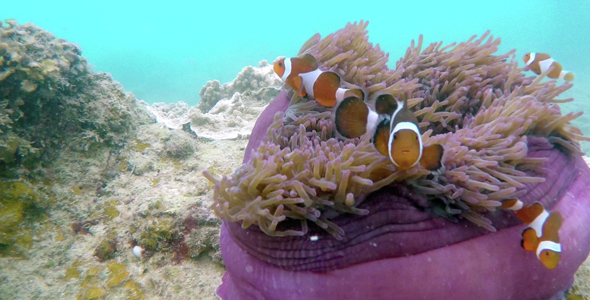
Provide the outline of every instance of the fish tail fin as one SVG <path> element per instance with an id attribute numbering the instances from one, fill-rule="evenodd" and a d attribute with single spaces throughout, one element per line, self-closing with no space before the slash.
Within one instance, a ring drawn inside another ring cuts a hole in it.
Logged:
<path id="1" fill-rule="evenodd" d="M 557 267 L 561 257 L 561 244 L 550 241 L 543 241 L 540 242 L 536 251 L 538 258 L 546 268 L 551 270 Z"/>
<path id="2" fill-rule="evenodd" d="M 339 75 L 335 73 L 330 71 L 326 71 L 321 73 L 316 80 L 313 86 L 313 94 L 316 101 L 321 105 L 325 107 L 332 107 L 337 103 L 336 94 L 339 89 L 340 84 L 341 80 Z"/>
<path id="3" fill-rule="evenodd" d="M 369 121 L 373 122 L 377 120 L 370 120 L 371 111 L 361 98 L 354 94 L 348 97 L 339 102 L 334 111 L 333 116 L 336 132 L 346 138 L 356 138 L 366 133 Z"/>
<path id="4" fill-rule="evenodd" d="M 503 200 L 501 203 L 501 208 L 503 209 L 516 211 L 521 209 L 524 205 L 522 201 L 518 199 L 511 199 L 507 200 Z"/>
<path id="5" fill-rule="evenodd" d="M 569 82 L 573 81 L 575 77 L 574 74 L 574 73 L 568 71 L 562 70 L 560 73 L 559 78 L 563 79 L 564 80 Z"/>

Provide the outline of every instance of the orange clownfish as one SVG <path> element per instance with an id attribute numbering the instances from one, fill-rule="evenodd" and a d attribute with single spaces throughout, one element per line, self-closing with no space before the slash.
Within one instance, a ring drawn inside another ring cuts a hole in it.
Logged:
<path id="1" fill-rule="evenodd" d="M 351 96 L 344 99 L 336 108 L 333 114 L 333 118 L 337 133 L 347 138 L 354 138 L 369 132 L 373 135 L 372 141 L 377 150 L 383 155 L 389 157 L 398 170 L 407 170 L 419 163 L 428 170 L 436 170 L 440 168 L 444 148 L 438 144 L 424 147 L 422 141 L 417 119 L 407 106 L 407 101 L 401 102 L 389 94 L 380 94 L 376 97 L 375 104 L 376 112 L 371 109 L 358 97 Z"/>
<path id="2" fill-rule="evenodd" d="M 314 99 L 321 105 L 325 107 L 332 107 L 346 97 L 352 94 L 364 99 L 366 93 L 361 89 L 348 89 L 340 87 L 341 79 L 339 75 L 330 71 L 323 71 L 318 68 L 317 60 L 310 54 L 306 54 L 302 56 L 294 58 L 282 58 L 277 60 L 274 64 L 273 68 L 275 73 L 290 87 L 301 97 L 309 97 Z"/>
<path id="3" fill-rule="evenodd" d="M 561 257 L 561 247 L 558 232 L 562 224 L 562 215 L 558 212 L 553 212 L 549 213 L 541 204 L 537 202 L 525 207 L 521 201 L 517 199 L 507 200 L 502 202 L 502 208 L 514 210 L 515 214 L 523 223 L 528 224 L 527 228 L 523 231 L 521 244 L 524 249 L 530 251 L 535 252 L 537 257 L 547 269 L 554 269 L 557 265 Z"/>
<path id="4" fill-rule="evenodd" d="M 570 82 L 574 80 L 574 73 L 563 70 L 561 64 L 553 60 L 548 54 L 543 53 L 539 53 L 531 52 L 533 53 L 528 53 L 523 56 L 523 59 L 527 67 L 536 74 L 538 75 L 548 70 L 552 66 L 554 69 L 547 74 L 548 77 L 554 79 L 563 79 L 566 81 Z"/>

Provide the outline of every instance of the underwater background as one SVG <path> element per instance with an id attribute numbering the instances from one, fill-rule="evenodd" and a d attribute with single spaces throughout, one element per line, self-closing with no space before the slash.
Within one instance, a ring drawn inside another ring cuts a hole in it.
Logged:
<path id="1" fill-rule="evenodd" d="M 277 5 L 270 1 L 236 1 L 221 5 L 217 2 L 197 3 L 186 1 L 175 1 L 164 3 L 153 1 L 118 1 L 106 0 L 95 4 L 72 1 L 9 1 L 1 6 L 0 20 L 14 18 L 20 23 L 32 22 L 61 38 L 76 42 L 96 70 L 109 73 L 139 99 L 149 103 L 182 101 L 192 106 L 200 102 L 199 92 L 206 82 L 215 79 L 222 83 L 231 81 L 244 66 L 257 66 L 261 59 L 271 63 L 279 56 L 294 56 L 299 46 L 318 31 L 324 37 L 350 21 L 369 20 L 370 41 L 379 41 L 381 48 L 390 54 L 389 66 L 394 69 L 396 60 L 403 56 L 410 41 L 424 33 L 425 43 L 463 41 L 475 34 L 479 35 L 490 29 L 493 36 L 502 37 L 499 54 L 516 48 L 518 62 L 526 52 L 546 52 L 576 75 L 573 88 L 564 95 L 575 98 L 577 102 L 563 105 L 564 113 L 574 109 L 587 111 L 590 106 L 590 58 L 587 54 L 587 34 L 590 30 L 590 3 L 584 0 L 556 1 L 517 1 L 501 0 L 479 4 L 472 1 L 410 1 L 394 5 L 360 5 L 355 1 L 342 1 L 337 5 L 312 1 L 301 1 L 294 5 Z M 590 135 L 590 126 L 580 126 L 590 121 L 588 114 L 575 120 L 586 135 Z M 590 145 L 583 143 L 583 151 L 588 152 Z"/>
<path id="2" fill-rule="evenodd" d="M 390 55 L 388 66 L 393 69 L 412 41 L 424 34 L 424 44 L 444 41 L 444 45 L 466 41 L 473 35 L 480 36 L 489 29 L 493 37 L 502 39 L 498 55 L 517 48 L 516 59 L 523 66 L 522 57 L 526 52 L 547 52 L 567 70 L 575 73 L 574 87 L 558 97 L 576 99 L 571 103 L 560 104 L 563 113 L 585 111 L 573 124 L 590 137 L 590 57 L 587 54 L 587 33 L 590 32 L 590 3 L 586 0 L 556 1 L 410 1 L 393 4 L 341 1 L 338 4 L 304 1 L 277 4 L 271 1 L 193 3 L 188 1 L 103 1 L 95 3 L 32 0 L 31 1 L 6 1 L 0 5 L 0 21 L 13 19 L 21 25 L 30 22 L 59 38 L 78 44 L 95 72 L 105 72 L 122 85 L 111 84 L 109 76 L 91 74 L 92 81 L 81 85 L 83 91 L 58 103 L 68 103 L 62 115 L 72 118 L 78 106 L 85 108 L 78 113 L 96 112 L 100 117 L 107 111 L 113 113 L 113 119 L 93 117 L 97 124 L 107 124 L 94 130 L 103 133 L 121 129 L 114 138 L 105 133 L 107 144 L 87 134 L 83 143 L 74 139 L 83 133 L 67 131 L 67 142 L 79 146 L 56 151 L 54 161 L 28 177 L 0 180 L 0 208 L 9 207 L 21 213 L 22 219 L 2 219 L 11 214 L 11 209 L 0 209 L 0 232 L 10 232 L 9 240 L 25 252 L 20 253 L 0 242 L 0 299 L 55 298 L 155 299 L 202 296 L 202 299 L 218 299 L 214 292 L 225 272 L 219 252 L 219 220 L 210 210 L 211 184 L 201 174 L 203 169 L 217 176 L 230 174 L 241 165 L 251 127 L 231 138 L 207 138 L 205 129 L 215 134 L 230 127 L 231 118 L 192 111 L 196 119 L 213 120 L 199 128 L 199 137 L 182 130 L 170 130 L 153 122 L 154 117 L 143 110 L 143 104 L 121 92 L 123 88 L 159 110 L 187 112 L 201 102 L 199 91 L 213 79 L 222 84 L 232 82 L 238 73 L 248 75 L 278 93 L 283 81 L 263 76 L 261 67 L 249 73 L 245 66 L 258 66 L 263 59 L 271 63 L 279 56 L 294 57 L 302 44 L 318 31 L 323 38 L 349 22 L 368 20 L 369 42 L 376 43 Z M 590 295 L 590 264 L 580 270 L 577 285 Z M 263 107 L 248 97 L 247 106 L 256 116 Z M 51 125 L 35 124 L 40 137 L 51 131 Z M 124 146 L 115 154 L 108 145 L 108 137 Z M 23 159 L 25 165 L 38 157 L 31 153 Z M 590 153 L 590 143 L 582 142 L 582 151 Z M 87 104 L 67 101 L 91 101 L 102 111 Z"/>

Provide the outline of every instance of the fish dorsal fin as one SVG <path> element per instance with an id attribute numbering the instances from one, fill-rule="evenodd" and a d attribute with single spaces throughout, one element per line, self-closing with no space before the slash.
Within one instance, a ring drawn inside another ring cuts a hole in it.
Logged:
<path id="1" fill-rule="evenodd" d="M 561 213 L 555 211 L 551 212 L 549 216 L 545 222 L 543 228 L 543 233 L 542 240 L 549 240 L 555 242 L 559 242 L 559 237 L 558 232 L 563 222 L 562 218 Z"/>
<path id="2" fill-rule="evenodd" d="M 305 61 L 308 62 L 313 69 L 317 69 L 318 68 L 318 64 L 314 56 L 308 53 L 305 54 L 300 57 L 300 58 Z"/>
<path id="3" fill-rule="evenodd" d="M 438 170 L 442 165 L 442 158 L 444 153 L 444 149 L 442 145 L 438 144 L 434 144 L 426 147 L 424 147 L 420 163 L 423 167 L 431 171 Z"/>
<path id="4" fill-rule="evenodd" d="M 365 134 L 367 126 L 368 117 L 369 113 L 369 109 L 362 99 L 355 95 L 344 99 L 338 106 L 335 111 L 334 116 L 335 120 L 334 121 L 337 132 L 346 138 L 355 138 Z"/>
<path id="5" fill-rule="evenodd" d="M 403 122 L 407 122 L 412 123 L 416 126 L 417 132 L 416 132 L 420 137 L 419 125 L 418 121 L 413 112 L 409 110 L 407 104 L 407 100 L 402 101 L 396 100 L 398 106 L 391 117 L 391 129 L 393 130 L 398 123 Z"/>
<path id="6" fill-rule="evenodd" d="M 539 61 L 538 62 L 551 58 L 552 57 L 548 54 L 544 53 L 535 53 L 535 61 Z"/>
<path id="7" fill-rule="evenodd" d="M 519 210 L 515 211 L 515 215 L 524 223 L 526 224 L 530 224 L 540 215 L 546 210 L 544 208 L 540 203 L 536 202 L 532 204 Z"/>
<path id="8" fill-rule="evenodd" d="M 378 95 L 375 99 L 375 108 L 377 113 L 380 114 L 392 115 L 396 110 L 398 106 L 398 102 L 393 95 L 385 93 Z"/>
<path id="9" fill-rule="evenodd" d="M 355 89 L 350 89 L 345 92 L 344 96 L 347 98 L 351 96 L 355 96 L 359 98 L 364 101 L 366 99 L 366 95 L 364 90 L 361 88 L 353 88 Z"/>

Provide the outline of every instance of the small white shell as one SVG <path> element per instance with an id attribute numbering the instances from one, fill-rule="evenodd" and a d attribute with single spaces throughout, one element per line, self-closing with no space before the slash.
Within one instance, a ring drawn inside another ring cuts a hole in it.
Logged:
<path id="1" fill-rule="evenodd" d="M 137 245 L 133 247 L 132 252 L 136 257 L 141 258 L 142 256 L 143 248 Z"/>

